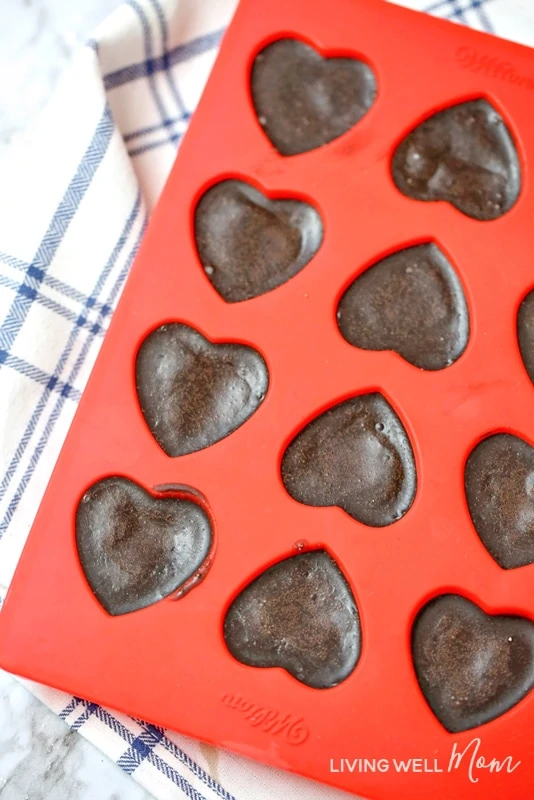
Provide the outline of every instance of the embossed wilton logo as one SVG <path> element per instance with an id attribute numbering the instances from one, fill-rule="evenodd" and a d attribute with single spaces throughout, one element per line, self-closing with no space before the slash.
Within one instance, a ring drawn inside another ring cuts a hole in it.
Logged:
<path id="1" fill-rule="evenodd" d="M 462 68 L 468 69 L 474 72 L 482 72 L 491 77 L 494 77 L 529 90 L 534 90 L 534 78 L 530 78 L 517 73 L 513 65 L 509 62 L 503 61 L 496 57 L 485 55 L 468 46 L 460 46 L 456 51 L 455 55 L 457 61 Z"/>
<path id="2" fill-rule="evenodd" d="M 288 743 L 295 745 L 302 744 L 309 737 L 309 731 L 302 718 L 296 718 L 289 714 L 284 715 L 277 711 L 260 706 L 233 694 L 225 694 L 222 699 L 223 704 L 229 708 L 239 711 L 244 715 L 244 719 L 252 726 L 272 735 L 283 735 Z"/>

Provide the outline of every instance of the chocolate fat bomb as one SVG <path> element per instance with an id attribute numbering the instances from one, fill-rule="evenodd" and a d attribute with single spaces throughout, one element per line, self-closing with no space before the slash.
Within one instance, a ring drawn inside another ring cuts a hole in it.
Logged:
<path id="1" fill-rule="evenodd" d="M 215 288 L 226 302 L 233 303 L 251 299 L 280 286 L 300 272 L 319 250 L 323 236 L 323 224 L 320 216 L 314 207 L 303 201 L 291 199 L 272 200 L 244 181 L 226 180 L 215 185 L 206 192 L 198 203 L 195 213 L 195 234 L 198 253 L 207 276 Z"/>
<path id="2" fill-rule="evenodd" d="M 465 470 L 465 488 L 467 501 L 473 524 L 485 547 L 502 568 L 511 569 L 534 563 L 534 448 L 522 439 L 511 434 L 496 434 L 485 439 L 476 446 L 468 459 Z"/>
<path id="3" fill-rule="evenodd" d="M 524 617 L 487 615 L 477 605 L 458 595 L 443 595 L 434 599 L 422 609 L 415 622 L 412 635 L 412 651 L 415 670 L 422 691 L 434 714 L 449 732 L 459 732 L 480 726 L 503 714 L 519 702 L 534 686 L 534 624 Z"/>
<path id="4" fill-rule="evenodd" d="M 121 615 L 144 608 L 179 590 L 197 571 L 201 571 L 212 545 L 212 532 L 210 520 L 205 512 L 193 499 L 173 497 L 154 498 L 139 485 L 123 477 L 112 477 L 101 480 L 86 491 L 79 504 L 76 515 L 76 542 L 81 565 L 91 589 L 102 606 L 111 615 Z"/>
<path id="5" fill-rule="evenodd" d="M 323 549 L 293 556 L 275 564 L 250 583 L 237 597 L 228 610 L 224 624 L 224 635 L 227 646 L 234 657 L 243 664 L 256 667 L 281 667 L 302 683 L 317 689 L 326 689 L 340 683 L 352 673 L 359 658 L 361 646 L 361 634 L 357 607 L 348 583 L 332 558 Z"/>
<path id="6" fill-rule="evenodd" d="M 414 129 L 400 144 L 394 154 L 392 165 L 393 179 L 400 191 L 409 197 L 425 201 L 446 200 L 467 216 L 482 221 L 495 220 L 511 209 L 518 197 L 521 185 L 519 159 L 513 139 L 501 115 L 483 98 L 454 105 L 431 116 Z"/>
<path id="7" fill-rule="evenodd" d="M 367 112 L 375 100 L 377 89 L 374 73 L 367 64 L 357 58 L 324 58 L 310 46 L 296 39 L 281 39 L 265 47 L 254 60 L 251 79 L 252 97 L 258 119 L 268 137 L 280 154 L 290 156 L 312 150 L 328 143 L 350 130 Z"/>
<path id="8" fill-rule="evenodd" d="M 384 397 L 379 392 L 351 398 L 331 408 L 308 424 L 289 445 L 284 454 L 281 468 L 284 485 L 292 497 L 302 503 L 313 506 L 339 506 L 355 519 L 369 526 L 379 527 L 391 524 L 402 517 L 412 505 L 416 489 L 416 471 L 413 453 L 408 436 L 400 420 Z"/>
<path id="9" fill-rule="evenodd" d="M 148 335 L 140 347 L 136 361 L 136 383 L 139 402 L 147 424 L 155 439 L 168 456 L 175 457 L 201 450 L 224 438 L 241 426 L 260 407 L 267 391 L 269 378 L 266 365 L 260 354 L 249 346 L 229 343 L 216 344 L 209 341 L 193 328 L 181 323 L 170 323 L 160 327 Z"/>
<path id="10" fill-rule="evenodd" d="M 522 358 L 527 372 L 532 382 L 534 382 L 534 291 L 531 291 L 524 299 L 520 306 L 518 314 L 517 325 L 518 342 Z"/>
<path id="11" fill-rule="evenodd" d="M 349 344 L 368 350 L 392 350 L 417 367 L 427 370 L 443 369 L 456 361 L 465 350 L 469 337 L 469 318 L 467 306 L 461 285 L 451 264 L 435 244 L 427 243 L 401 250 L 371 266 L 351 284 L 340 301 L 337 317 L 340 331 Z"/>

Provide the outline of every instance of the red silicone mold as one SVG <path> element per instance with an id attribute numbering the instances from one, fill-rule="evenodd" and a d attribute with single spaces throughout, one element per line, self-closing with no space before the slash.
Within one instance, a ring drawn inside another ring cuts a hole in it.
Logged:
<path id="1" fill-rule="evenodd" d="M 468 597 L 490 614 L 518 614 L 534 621 L 534 565 L 505 571 L 494 561 L 473 529 L 464 494 L 464 465 L 475 444 L 491 433 L 509 430 L 534 445 L 534 392 L 517 347 L 516 322 L 519 303 L 534 285 L 534 197 L 529 164 L 534 161 L 531 97 L 534 57 L 528 49 L 375 0 L 242 1 L 145 238 L 36 519 L 0 617 L 0 662 L 10 671 L 374 800 L 530 797 L 534 780 L 534 692 L 494 721 L 463 733 L 450 734 L 433 715 L 416 681 L 411 654 L 411 627 L 418 612 L 431 597 L 451 592 Z M 81 496 L 95 481 L 110 475 L 126 476 L 160 497 L 166 485 L 190 486 L 200 493 L 213 525 L 216 546 L 204 580 L 179 600 L 165 599 L 144 609 L 112 618 L 90 591 L 76 552 L 75 514 Z M 266 568 L 302 549 L 301 539 L 332 554 L 351 586 L 361 617 L 362 653 L 354 672 L 337 687 L 320 690 L 301 684 L 281 668 L 255 669 L 232 658 L 223 637 L 224 615 L 239 591 Z M 280 466 L 286 446 L 311 418 L 349 396 L 379 390 L 399 415 L 412 444 L 417 470 L 417 493 L 411 509 L 391 527 L 363 526 L 339 508 L 309 507 L 294 500 L 282 484 Z M 269 368 L 269 388 L 260 408 L 231 435 L 203 450 L 171 459 L 160 448 L 144 421 L 135 392 L 135 357 L 147 333 L 171 320 L 190 324 L 213 342 L 238 342 L 256 348 Z M 348 345 L 336 326 L 336 308 L 343 293 L 358 274 L 381 258 L 406 246 L 435 241 L 454 265 L 470 310 L 470 339 L 464 354 L 450 367 L 432 372 L 419 370 L 394 353 L 365 351 Z M 271 292 L 243 302 L 226 303 L 213 288 L 200 263 L 193 236 L 193 210 L 206 189 L 225 178 L 243 179 L 271 197 L 305 199 L 321 213 L 325 237 L 316 255 L 296 276 Z M 443 202 L 419 202 L 402 195 L 391 178 L 391 158 L 397 145 L 422 119 L 457 102 L 485 97 L 503 116 L 515 141 L 522 171 L 521 194 L 510 212 L 491 222 L 479 222 Z M 323 148 L 285 158 L 273 148 L 255 118 L 248 81 L 254 56 L 269 42 L 282 37 L 301 38 L 326 55 L 354 55 L 371 65 L 379 87 L 374 105 L 355 127 Z M 454 742 L 461 750 L 479 736 L 480 756 L 522 762 L 514 771 L 477 769 L 471 782 L 465 758 L 460 770 L 446 771 Z M 387 759 L 387 771 L 339 770 L 342 758 Z M 406 772 L 394 770 L 393 759 L 427 759 Z"/>

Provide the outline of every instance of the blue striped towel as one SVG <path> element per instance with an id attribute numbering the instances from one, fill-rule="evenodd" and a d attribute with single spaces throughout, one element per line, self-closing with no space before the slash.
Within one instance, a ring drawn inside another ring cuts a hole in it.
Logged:
<path id="1" fill-rule="evenodd" d="M 3 177 L 0 204 L 0 460 L 0 603 L 8 584 L 146 226 L 147 218 L 160 192 L 217 53 L 218 43 L 234 11 L 235 0 L 128 0 L 101 27 L 80 54 L 37 128 L 13 156 Z M 195 800 L 289 800 L 303 797 L 314 800 L 347 796 L 336 791 L 275 770 L 42 686 L 28 684 L 31 691 L 160 800 L 189 797 Z M 534 44 L 534 2 L 525 0 L 405 0 L 402 4 L 528 44 Z"/>

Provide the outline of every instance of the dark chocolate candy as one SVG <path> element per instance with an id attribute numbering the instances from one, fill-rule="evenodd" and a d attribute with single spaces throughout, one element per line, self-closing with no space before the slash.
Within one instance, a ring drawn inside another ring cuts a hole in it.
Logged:
<path id="1" fill-rule="evenodd" d="M 416 492 L 416 472 L 412 449 L 406 432 L 399 418 L 381 394 L 374 393 L 354 397 L 331 408 L 308 424 L 287 447 L 282 463 L 282 479 L 290 495 L 301 503 L 313 506 L 339 506 L 355 519 L 367 525 L 378 527 L 388 525 L 401 518 L 411 506 Z"/>
<path id="2" fill-rule="evenodd" d="M 534 563 L 534 449 L 522 439 L 510 434 L 496 434 L 485 439 L 476 446 L 468 459 L 465 470 L 465 488 L 468 505 L 475 529 L 489 552 L 501 567 L 510 569 Z"/>
<path id="3" fill-rule="evenodd" d="M 95 483 L 82 497 L 76 513 L 76 540 L 81 565 L 91 589 L 105 610 L 112 615 L 121 615 L 149 606 L 176 591 L 202 566 L 208 555 L 212 541 L 211 524 L 204 510 L 192 499 L 172 497 L 154 498 L 136 483 L 121 477 L 110 477 Z"/>
<path id="4" fill-rule="evenodd" d="M 485 99 L 477 99 L 452 106 L 431 116 L 412 131 L 399 145 L 393 157 L 392 168 L 393 179 L 401 192 L 414 199 L 427 201 L 446 200 L 467 216 L 480 220 L 493 220 L 505 214 L 515 203 L 519 195 L 521 183 L 519 160 L 513 139 L 501 115 Z"/>
<path id="5" fill-rule="evenodd" d="M 285 283 L 303 269 L 319 249 L 323 236 L 323 224 L 320 216 L 314 207 L 303 201 L 288 199 L 271 200 L 251 185 L 237 180 L 226 180 L 215 185 L 203 195 L 195 210 L 195 236 L 199 256 L 208 278 L 224 300 L 231 303 L 246 300 L 265 293 Z"/>
<path id="6" fill-rule="evenodd" d="M 319 550 L 296 555 L 275 564 L 250 583 L 236 598 L 227 612 L 224 625 L 224 635 L 229 650 L 236 659 L 247 665 L 258 667 L 282 667 L 298 680 L 314 688 L 329 688 L 346 679 L 354 669 L 359 658 L 361 646 L 361 634 L 357 607 L 348 583 L 332 558 L 325 551 Z"/>
<path id="7" fill-rule="evenodd" d="M 266 364 L 258 352 L 251 347 L 231 343 L 213 344 L 194 329 L 182 323 L 170 323 L 162 326 L 149 334 L 140 347 L 136 362 L 136 380 L 138 397 L 143 415 L 153 435 L 166 454 L 173 457 L 198 451 L 222 439 L 242 425 L 257 409 L 264 399 L 269 380 Z"/>
<path id="8" fill-rule="evenodd" d="M 517 616 L 486 615 L 477 605 L 458 595 L 442 595 L 425 606 L 416 619 L 412 635 L 412 650 L 415 669 L 421 689 L 433 712 L 447 730 L 457 732 L 477 727 L 503 714 L 519 702 L 530 690 L 534 684 L 534 624 L 528 619 Z"/>
<path id="9" fill-rule="evenodd" d="M 352 345 L 369 350 L 393 350 L 415 366 L 428 370 L 442 369 L 456 361 L 465 349 L 469 336 L 469 316 L 462 287 L 450 262 L 435 244 L 428 243 L 401 250 L 373 265 L 354 281 L 344 294 L 338 308 L 338 325 L 343 336 Z"/>
<path id="10" fill-rule="evenodd" d="M 376 80 L 372 70 L 366 63 L 355 58 L 324 58 L 311 47 L 295 39 L 280 39 L 266 47 L 255 59 L 252 71 L 251 84 L 253 101 L 259 121 L 271 142 L 282 155 L 289 156 L 312 150 L 326 144 L 345 133 L 359 121 L 371 107 L 376 97 Z"/>
<path id="11" fill-rule="evenodd" d="M 531 291 L 524 299 L 519 309 L 517 323 L 517 328 L 519 347 L 524 364 L 531 381 L 534 382 L 534 291 Z"/>

